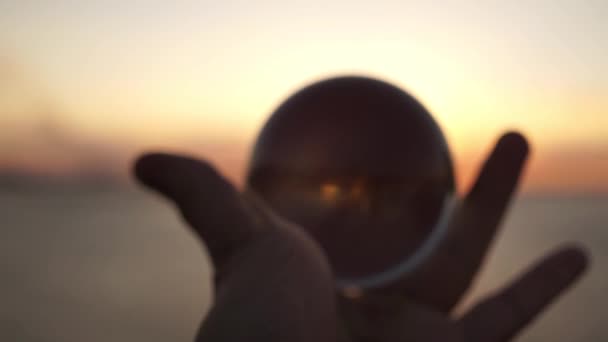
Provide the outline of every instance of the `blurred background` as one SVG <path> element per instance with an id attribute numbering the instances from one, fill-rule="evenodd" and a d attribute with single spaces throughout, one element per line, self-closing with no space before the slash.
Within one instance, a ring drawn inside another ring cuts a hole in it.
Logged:
<path id="1" fill-rule="evenodd" d="M 180 221 L 171 206 L 137 188 L 128 175 L 133 157 L 146 150 L 176 151 L 209 159 L 234 182 L 241 185 L 251 143 L 267 117 L 281 101 L 299 88 L 318 79 L 343 74 L 360 74 L 384 79 L 408 90 L 427 106 L 442 126 L 454 153 L 460 191 L 466 191 L 479 166 L 501 132 L 517 129 L 529 136 L 534 151 L 520 191 L 484 271 L 464 306 L 501 285 L 542 254 L 566 241 L 579 241 L 591 251 L 594 264 L 586 277 L 521 336 L 518 341 L 596 341 L 608 339 L 608 327 L 601 320 L 608 315 L 605 298 L 608 280 L 601 272 L 608 260 L 608 27 L 608 2 L 602 1 L 341 1 L 103 1 L 0 1 L 0 336 L 6 341 L 191 341 L 210 301 L 209 269 L 205 252 Z"/>

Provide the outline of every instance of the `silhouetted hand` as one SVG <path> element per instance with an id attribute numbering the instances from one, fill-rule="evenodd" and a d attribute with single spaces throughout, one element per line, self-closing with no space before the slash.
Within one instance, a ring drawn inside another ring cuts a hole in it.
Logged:
<path id="1" fill-rule="evenodd" d="M 469 288 L 480 269 L 516 187 L 529 152 L 529 147 L 524 137 L 517 133 L 509 133 L 502 137 L 483 167 L 474 185 L 462 202 L 450 225 L 448 236 L 428 261 L 414 273 L 380 293 L 367 295 L 358 301 L 343 299 L 342 312 L 347 316 L 355 335 L 374 341 L 483 341 L 493 342 L 510 340 L 538 315 L 549 304 L 581 275 L 587 266 L 587 258 L 581 247 L 565 246 L 551 253 L 525 272 L 512 283 L 476 305 L 460 317 L 453 317 L 452 312 Z"/>
<path id="2" fill-rule="evenodd" d="M 527 271 L 513 283 L 477 305 L 460 317 L 452 317 L 452 311 L 472 283 L 483 261 L 516 186 L 528 152 L 527 142 L 519 134 L 508 134 L 500 140 L 453 220 L 448 237 L 429 260 L 418 270 L 390 288 L 368 293 L 360 298 L 346 298 L 335 292 L 333 279 L 327 261 L 317 245 L 298 227 L 275 216 L 265 205 L 250 194 L 240 194 L 205 163 L 182 157 L 159 154 L 145 155 L 136 164 L 136 175 L 142 183 L 160 192 L 176 203 L 186 220 L 206 244 L 215 268 L 216 294 L 213 305 L 199 332 L 197 341 L 354 341 L 400 342 L 405 341 L 481 341 L 496 342 L 510 340 L 577 278 L 586 267 L 587 259 L 583 251 L 575 247 L 565 247 L 551 254 Z"/>
<path id="3" fill-rule="evenodd" d="M 144 184 L 158 191 L 176 203 L 186 221 L 205 243 L 215 270 L 214 278 L 216 286 L 215 297 L 210 311 L 199 331 L 197 341 L 256 341 L 333 342 L 337 340 L 338 325 L 334 284 L 328 263 L 316 243 L 297 227 L 277 217 L 252 195 L 240 194 L 206 163 L 183 157 L 161 154 L 150 154 L 138 159 L 135 168 L 136 176 Z"/>

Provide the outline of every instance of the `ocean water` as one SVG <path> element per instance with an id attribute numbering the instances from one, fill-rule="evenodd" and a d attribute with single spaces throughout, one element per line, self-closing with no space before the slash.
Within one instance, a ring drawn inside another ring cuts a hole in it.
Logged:
<path id="1" fill-rule="evenodd" d="M 209 305 L 210 291 L 208 262 L 199 242 L 188 232 L 170 205 L 157 197 L 143 191 L 130 188 L 99 191 L 78 189 L 55 191 L 0 191 L 0 340 L 29 342 L 134 341 L 192 341 L 198 325 Z M 593 256 L 592 267 L 583 280 L 558 301 L 519 337 L 517 341 L 595 341 L 608 340 L 608 325 L 604 323 L 608 313 L 608 276 L 604 272 L 608 258 L 608 197 L 538 197 L 518 199 L 514 204 L 482 273 L 467 302 L 472 302 L 503 284 L 544 253 L 567 241 L 578 241 L 587 247 Z"/>

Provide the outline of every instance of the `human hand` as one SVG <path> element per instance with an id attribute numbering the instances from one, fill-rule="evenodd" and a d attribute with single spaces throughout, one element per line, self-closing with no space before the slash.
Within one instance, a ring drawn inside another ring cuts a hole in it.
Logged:
<path id="1" fill-rule="evenodd" d="M 175 203 L 186 221 L 207 247 L 215 271 L 214 278 L 216 287 L 215 296 L 211 309 L 201 326 L 196 341 L 255 341 L 334 342 L 338 340 L 338 326 L 334 283 L 328 263 L 316 243 L 297 227 L 277 217 L 251 194 L 240 194 L 208 164 L 189 158 L 163 154 L 150 154 L 140 158 L 135 165 L 135 174 L 141 183 L 159 192 Z"/>
<path id="2" fill-rule="evenodd" d="M 524 137 L 517 133 L 511 133 L 502 137 L 482 169 L 474 185 L 462 202 L 451 223 L 448 235 L 432 256 L 419 269 L 388 288 L 367 294 L 359 299 L 342 298 L 340 307 L 353 335 L 364 341 L 399 341 L 497 342 L 510 340 L 583 273 L 587 265 L 587 258 L 581 247 L 565 246 L 549 254 L 525 272 L 515 281 L 479 303 L 459 317 L 454 317 L 453 310 L 466 293 L 479 271 L 516 187 L 528 153 L 528 144 Z"/>
<path id="3" fill-rule="evenodd" d="M 142 183 L 160 192 L 176 203 L 186 220 L 206 244 L 216 271 L 217 294 L 212 308 L 199 333 L 198 341 L 449 341 L 508 341 L 581 274 L 586 265 L 586 257 L 579 248 L 564 248 L 549 256 L 504 290 L 479 304 L 459 318 L 449 317 L 452 311 L 471 284 L 480 267 L 516 185 L 528 151 L 527 143 L 519 134 L 509 134 L 501 139 L 455 218 L 448 237 L 433 256 L 417 271 L 382 293 L 370 293 L 357 300 L 335 295 L 333 279 L 326 260 L 316 244 L 297 227 L 278 218 L 260 202 L 250 195 L 240 195 L 209 166 L 191 159 L 167 155 L 149 155 L 139 159 L 135 173 Z M 340 330 L 344 321 L 349 331 Z"/>

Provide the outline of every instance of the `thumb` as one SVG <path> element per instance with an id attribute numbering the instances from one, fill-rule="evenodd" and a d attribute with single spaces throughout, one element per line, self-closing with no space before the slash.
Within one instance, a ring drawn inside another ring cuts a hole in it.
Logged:
<path id="1" fill-rule="evenodd" d="M 134 175 L 143 185 L 156 191 L 175 203 L 186 221 L 205 243 L 212 261 L 216 269 L 222 265 L 240 248 L 250 240 L 254 232 L 254 222 L 245 202 L 235 188 L 207 163 L 186 157 L 159 153 L 142 155 L 134 164 Z"/>

